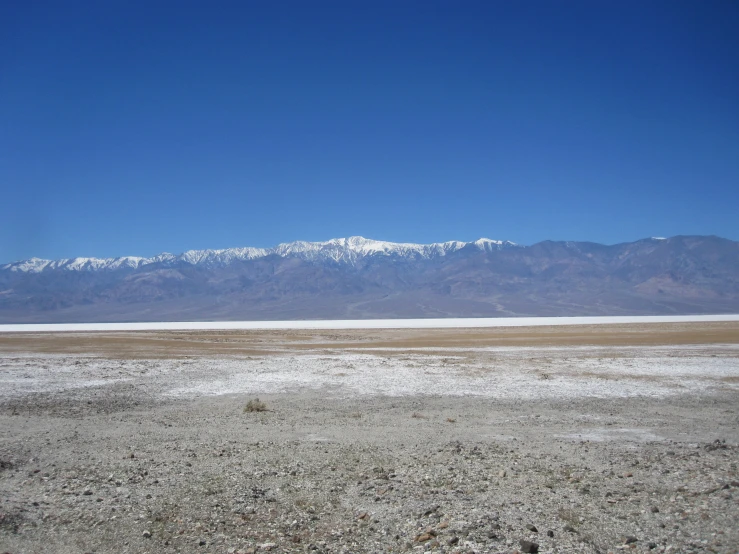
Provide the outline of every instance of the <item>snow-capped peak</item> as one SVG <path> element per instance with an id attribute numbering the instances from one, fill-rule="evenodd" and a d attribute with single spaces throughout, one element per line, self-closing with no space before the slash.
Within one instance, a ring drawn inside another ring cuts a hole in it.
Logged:
<path id="1" fill-rule="evenodd" d="M 213 250 L 191 250 L 178 255 L 164 253 L 148 258 L 130 256 L 104 259 L 98 258 L 82 258 L 62 259 L 53 261 L 34 258 L 0 266 L 0 270 L 8 270 L 16 272 L 38 273 L 42 271 L 60 269 L 71 271 L 94 271 L 101 270 L 134 269 L 153 264 L 172 265 L 178 263 L 211 267 L 224 266 L 237 261 L 251 260 L 274 255 L 281 257 L 292 257 L 312 261 L 329 261 L 354 264 L 361 259 L 372 256 L 391 256 L 410 259 L 428 259 L 442 256 L 470 247 L 488 252 L 516 246 L 515 243 L 482 238 L 472 242 L 450 241 L 442 243 L 422 244 L 379 241 L 358 236 L 352 236 L 347 238 L 337 238 L 322 242 L 312 242 L 300 241 L 280 244 L 270 249 L 248 247 Z"/>

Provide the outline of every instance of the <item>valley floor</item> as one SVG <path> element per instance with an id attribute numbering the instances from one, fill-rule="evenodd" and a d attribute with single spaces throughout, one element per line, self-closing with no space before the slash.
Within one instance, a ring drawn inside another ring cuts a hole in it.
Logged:
<path id="1" fill-rule="evenodd" d="M 739 321 L 486 329 L 431 329 L 94 332 L 0 334 L 0 553 L 140 552 L 534 552 L 600 552 L 739 552 Z M 244 411 L 248 401 L 259 397 L 266 411 Z"/>

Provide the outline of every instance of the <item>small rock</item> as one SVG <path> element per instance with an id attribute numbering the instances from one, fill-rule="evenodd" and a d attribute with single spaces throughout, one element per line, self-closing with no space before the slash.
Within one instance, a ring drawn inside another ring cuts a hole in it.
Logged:
<path id="1" fill-rule="evenodd" d="M 446 542 L 451 546 L 458 544 L 459 540 L 459 537 L 455 536 L 453 537 L 452 537 Z"/>
<path id="2" fill-rule="evenodd" d="M 650 509 L 651 513 L 659 513 L 659 508 L 656 506 L 652 506 Z"/>
<path id="3" fill-rule="evenodd" d="M 526 527 L 529 531 L 536 533 L 538 533 L 538 529 L 532 524 L 527 524 Z"/>
<path id="4" fill-rule="evenodd" d="M 198 544 L 200 545 L 198 546 L 204 546 L 208 543 L 205 540 L 201 539 Z"/>
<path id="5" fill-rule="evenodd" d="M 555 537 L 554 536 L 554 532 L 552 530 L 548 530 L 547 532 L 547 536 L 551 538 Z"/>
<path id="6" fill-rule="evenodd" d="M 432 539 L 432 535 L 429 533 L 423 533 L 416 536 L 415 541 L 416 542 L 424 542 L 428 541 Z"/>
<path id="7" fill-rule="evenodd" d="M 568 524 L 563 527 L 563 530 L 566 532 L 574 533 L 578 533 L 578 532 L 575 528 Z"/>
<path id="8" fill-rule="evenodd" d="M 144 532 L 143 530 L 142 536 L 145 538 L 151 538 L 152 534 L 149 530 L 145 530 Z"/>
<path id="9" fill-rule="evenodd" d="M 622 537 L 622 544 L 631 544 L 637 542 L 638 540 L 636 537 L 632 536 L 626 536 Z"/>
<path id="10" fill-rule="evenodd" d="M 657 543 L 653 542 L 649 542 L 648 544 L 648 548 L 651 550 L 652 550 L 658 547 Z"/>
<path id="11" fill-rule="evenodd" d="M 498 476 L 501 478 L 505 478 L 507 475 L 507 474 L 506 470 L 501 470 L 498 472 Z"/>
<path id="12" fill-rule="evenodd" d="M 528 554 L 529 553 L 538 553 L 539 549 L 539 545 L 536 543 L 524 540 L 519 541 L 521 548 L 521 552 Z"/>
<path id="13" fill-rule="evenodd" d="M 83 495 L 88 496 L 92 495 L 93 493 L 90 489 L 86 489 L 83 493 Z"/>
<path id="14" fill-rule="evenodd" d="M 436 512 L 440 507 L 440 505 L 436 504 L 434 505 L 429 506 L 423 511 L 423 515 L 426 516 L 430 515 Z"/>

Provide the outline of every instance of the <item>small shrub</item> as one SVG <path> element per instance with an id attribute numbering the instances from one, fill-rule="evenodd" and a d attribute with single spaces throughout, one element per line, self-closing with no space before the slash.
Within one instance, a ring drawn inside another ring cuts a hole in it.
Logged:
<path id="1" fill-rule="evenodd" d="M 559 519 L 573 526 L 579 525 L 579 517 L 577 513 L 573 509 L 565 508 L 559 508 L 557 515 Z"/>
<path id="2" fill-rule="evenodd" d="M 256 398 L 249 401 L 244 408 L 244 413 L 258 412 L 262 412 L 267 411 L 267 407 L 265 403 Z"/>
<path id="3" fill-rule="evenodd" d="M 446 420 L 449 423 L 456 423 L 456 418 L 447 417 Z"/>

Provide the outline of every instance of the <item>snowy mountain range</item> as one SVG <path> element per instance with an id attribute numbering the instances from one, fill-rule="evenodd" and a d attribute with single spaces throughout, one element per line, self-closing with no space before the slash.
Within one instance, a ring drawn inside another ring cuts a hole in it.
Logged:
<path id="1" fill-rule="evenodd" d="M 192 250 L 179 255 L 163 254 L 154 257 L 78 258 L 51 261 L 33 258 L 0 266 L 0 323 L 44 322 L 161 321 L 461 317 L 739 313 L 739 242 L 712 236 L 679 236 L 668 238 L 649 238 L 629 243 L 607 245 L 585 242 L 546 241 L 528 246 L 484 238 L 471 242 L 452 241 L 432 244 L 391 243 L 356 237 L 318 242 L 292 242 L 269 248 L 236 248 L 220 250 Z"/>
<path id="2" fill-rule="evenodd" d="M 360 259 L 370 256 L 391 256 L 410 259 L 428 259 L 448 254 L 467 247 L 489 252 L 489 251 L 518 246 L 508 241 L 500 241 L 483 238 L 476 241 L 467 243 L 458 241 L 428 244 L 398 243 L 378 241 L 358 236 L 333 239 L 323 242 L 311 242 L 299 241 L 281 244 L 270 249 L 248 247 L 213 250 L 191 250 L 179 255 L 164 253 L 148 258 L 131 256 L 112 258 L 77 258 L 54 260 L 34 258 L 0 266 L 0 270 L 33 273 L 57 270 L 84 271 L 114 270 L 123 268 L 137 269 L 154 264 L 174 265 L 180 262 L 207 267 L 221 267 L 237 261 L 253 260 L 274 255 L 285 258 L 293 257 L 312 262 L 329 261 L 353 264 Z"/>

